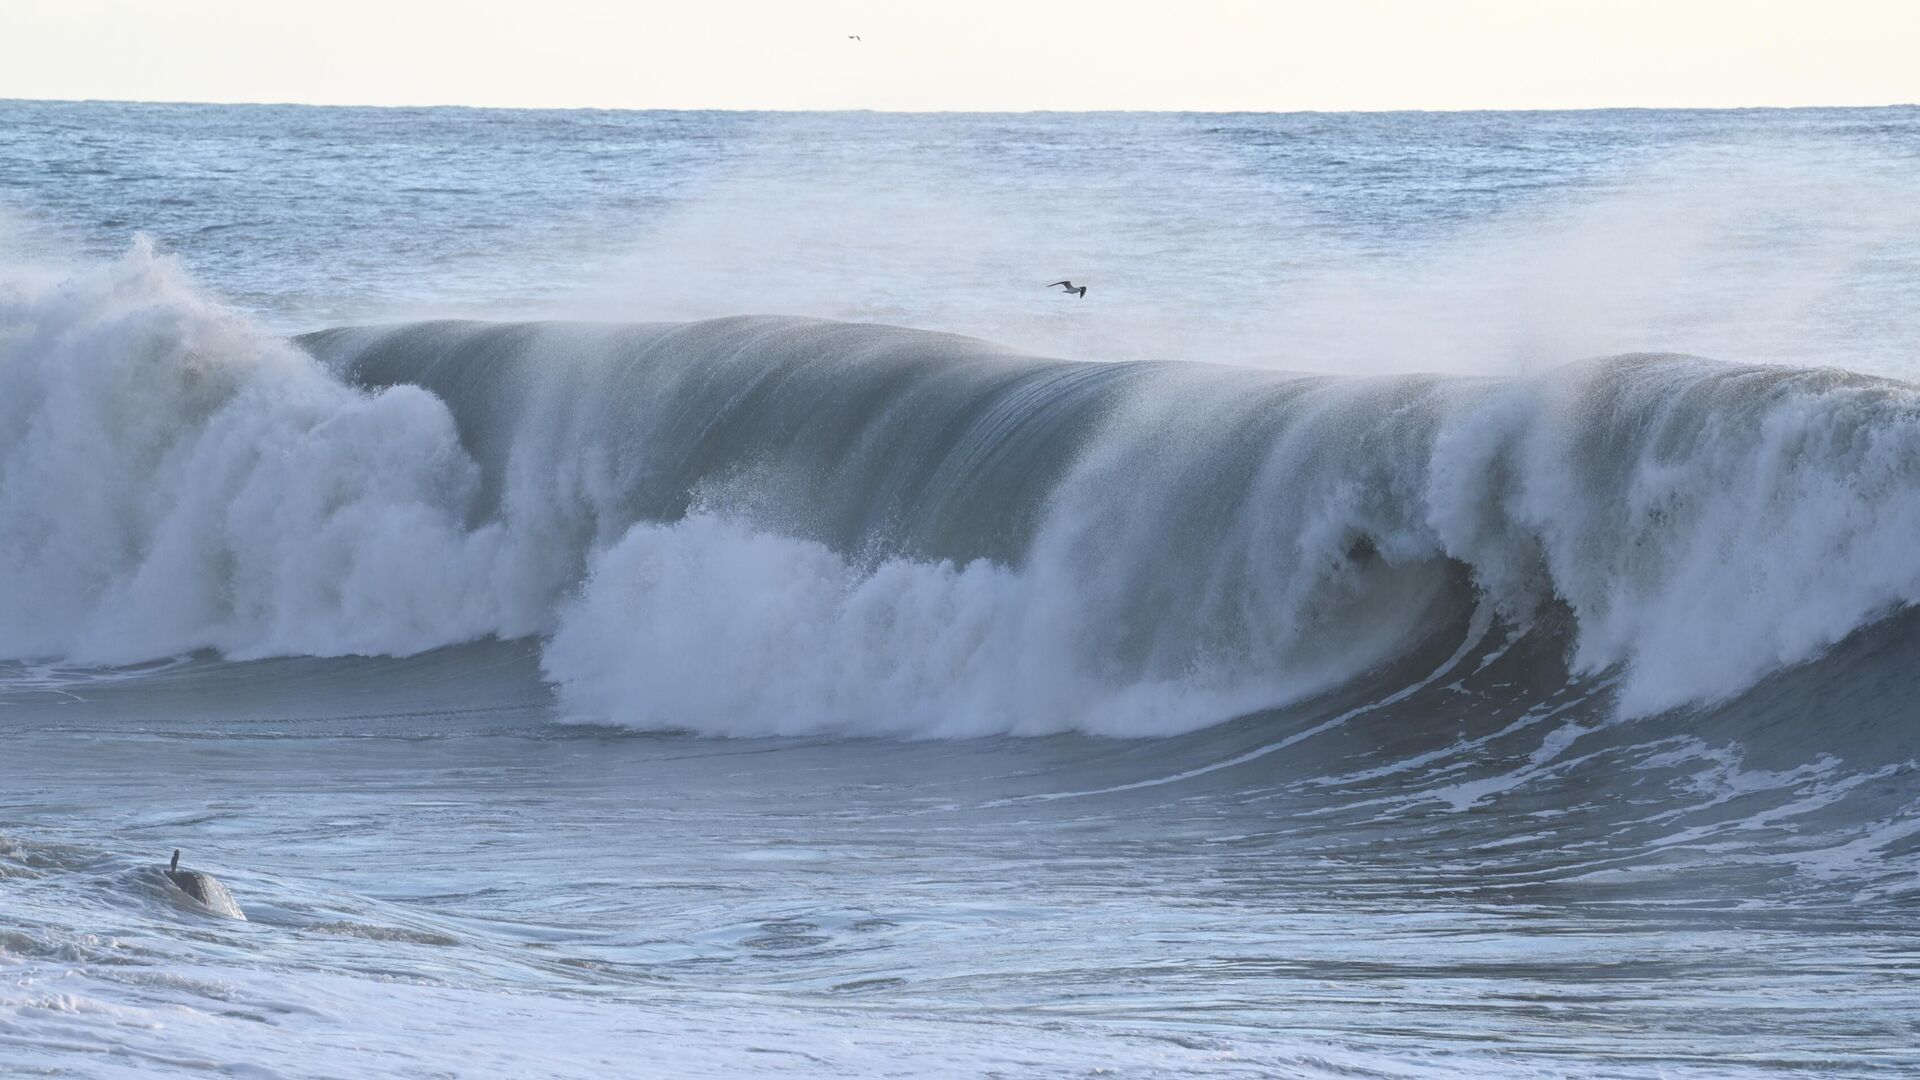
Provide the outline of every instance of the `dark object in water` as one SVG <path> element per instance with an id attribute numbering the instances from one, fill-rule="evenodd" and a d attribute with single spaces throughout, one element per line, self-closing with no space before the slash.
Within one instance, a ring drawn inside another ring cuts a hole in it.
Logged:
<path id="1" fill-rule="evenodd" d="M 231 893 L 222 883 L 210 875 L 196 871 L 178 869 L 181 851 L 177 848 L 165 873 L 170 882 L 198 904 L 216 914 L 245 921 L 246 917 L 238 906 Z"/>

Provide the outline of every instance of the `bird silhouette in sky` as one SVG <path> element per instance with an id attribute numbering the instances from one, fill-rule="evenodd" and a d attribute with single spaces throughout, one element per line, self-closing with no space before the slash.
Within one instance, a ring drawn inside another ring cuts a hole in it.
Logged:
<path id="1" fill-rule="evenodd" d="M 1069 294 L 1075 294 L 1079 298 L 1083 298 L 1087 291 L 1087 286 L 1074 286 L 1070 280 L 1063 280 L 1052 283 L 1045 287 L 1050 288 L 1058 286 L 1064 287 L 1064 293 Z"/>

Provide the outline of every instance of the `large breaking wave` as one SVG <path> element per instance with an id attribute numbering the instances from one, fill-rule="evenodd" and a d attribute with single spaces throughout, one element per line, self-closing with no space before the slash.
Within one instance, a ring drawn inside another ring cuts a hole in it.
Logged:
<path id="1" fill-rule="evenodd" d="M 1514 629 L 1550 623 L 1575 673 L 1612 673 L 1617 710 L 1634 716 L 1731 697 L 1777 669 L 1806 661 L 1920 596 L 1920 388 L 1837 370 L 1744 367 L 1678 356 L 1616 356 L 1529 378 L 1311 376 L 1193 364 L 1064 362 L 1019 355 L 972 339 L 880 326 L 765 316 L 647 325 L 429 323 L 322 331 L 290 344 L 196 295 L 171 263 L 140 247 L 116 264 L 0 284 L 0 655 L 111 664 L 211 649 L 231 657 L 412 653 L 486 637 L 545 636 L 544 669 L 575 717 L 719 733 L 837 731 L 940 735 L 1071 730 L 1150 736 L 1200 727 L 1343 683 L 1490 614 Z"/>

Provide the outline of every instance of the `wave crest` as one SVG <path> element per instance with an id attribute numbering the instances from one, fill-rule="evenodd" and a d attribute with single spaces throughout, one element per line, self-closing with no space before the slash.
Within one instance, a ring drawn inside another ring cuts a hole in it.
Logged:
<path id="1" fill-rule="evenodd" d="M 118 663 L 209 648 L 234 657 L 408 653 L 487 636 L 551 635 L 544 667 L 578 718 L 736 734 L 830 730 L 936 735 L 1076 729 L 1137 736 L 1187 730 L 1330 686 L 1463 624 L 1478 596 L 1521 627 L 1549 609 L 1569 612 L 1575 670 L 1619 673 L 1618 708 L 1636 715 L 1729 696 L 1920 597 L 1920 389 L 1832 370 L 1741 367 L 1670 355 L 1612 358 L 1528 379 L 1306 376 L 1194 364 L 1086 364 L 1032 358 L 952 335 L 806 319 L 739 317 L 682 325 L 423 323 L 320 332 L 289 346 L 195 295 L 174 265 L 143 247 L 62 281 L 7 280 L 0 294 L 0 655 Z"/>

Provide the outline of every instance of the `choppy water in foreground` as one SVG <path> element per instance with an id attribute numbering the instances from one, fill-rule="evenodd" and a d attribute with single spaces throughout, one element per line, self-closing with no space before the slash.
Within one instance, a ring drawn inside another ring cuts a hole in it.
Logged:
<path id="1" fill-rule="evenodd" d="M 286 661 L 183 667 L 112 686 L 7 693 L 9 716 L 52 694 L 90 697 L 8 724 L 17 768 L 0 807 L 8 917 L 3 1051 L 15 1070 L 137 1075 L 163 1064 L 192 1072 L 258 1062 L 284 1074 L 751 1073 L 1114 1075 L 1857 1075 L 1917 1067 L 1912 766 L 1887 767 L 1844 746 L 1856 737 L 1792 738 L 1742 758 L 1724 745 L 1725 714 L 1694 736 L 1656 721 L 1614 726 L 1595 718 L 1592 683 L 1536 699 L 1522 678 L 1541 658 L 1486 641 L 1443 675 L 1467 684 L 1383 704 L 1363 692 L 1177 739 L 717 740 L 552 724 L 524 646 L 466 647 L 406 662 Z M 185 910 L 159 883 L 160 854 L 172 843 L 223 875 L 248 910 L 244 925 Z M 1834 665 L 1911 700 L 1910 618 L 1899 641 L 1856 642 Z M 1779 722 L 1841 720 L 1834 680 L 1805 673 L 1766 688 Z M 358 687 L 359 709 L 324 711 L 338 685 Z M 1889 734 L 1896 757 L 1915 752 L 1908 731 Z"/>
<path id="2" fill-rule="evenodd" d="M 1920 115 L 1911 110 L 1342 117 L 706 115 L 2 104 L 0 116 L 0 972 L 0 1072 L 23 1075 L 1920 1076 L 1920 391 L 1911 383 L 1920 310 Z M 160 873 L 170 850 L 229 884 L 247 921 L 196 910 Z M 1069 274 L 1093 287 L 1072 301 L 1030 287 Z M 1098 195 L 1034 206 L 1035 187 Z"/>

